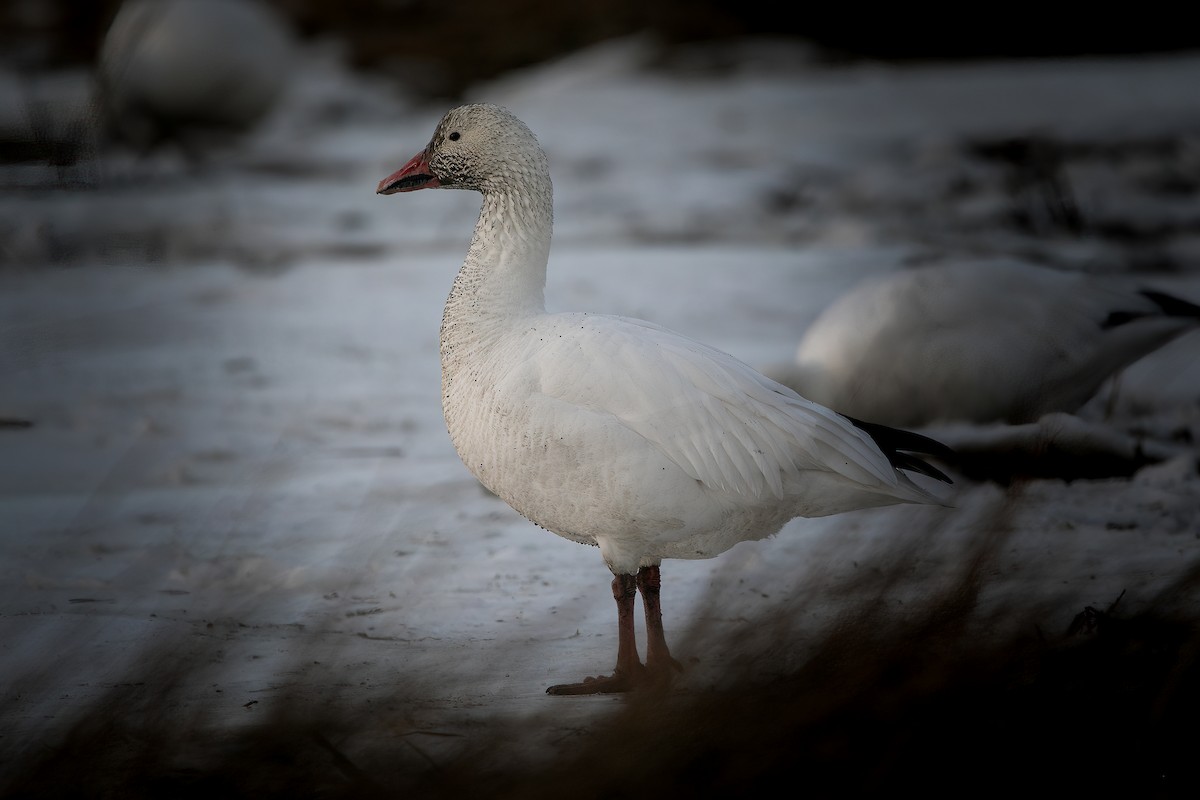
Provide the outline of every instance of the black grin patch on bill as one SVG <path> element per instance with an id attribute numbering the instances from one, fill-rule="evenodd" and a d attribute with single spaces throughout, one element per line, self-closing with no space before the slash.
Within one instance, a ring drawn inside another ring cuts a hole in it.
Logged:
<path id="1" fill-rule="evenodd" d="M 414 175 L 406 176 L 393 183 L 388 185 L 384 190 L 390 192 L 401 191 L 412 188 L 416 188 L 420 186 L 435 180 L 435 176 L 428 174 L 416 174 Z"/>

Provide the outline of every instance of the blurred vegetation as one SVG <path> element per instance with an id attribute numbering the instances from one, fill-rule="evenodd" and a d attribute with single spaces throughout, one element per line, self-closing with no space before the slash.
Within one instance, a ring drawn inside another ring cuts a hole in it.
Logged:
<path id="1" fill-rule="evenodd" d="M 448 693 L 438 675 L 409 674 L 397 681 L 386 704 L 359 703 L 329 685 L 276 698 L 254 724 L 215 730 L 201 712 L 181 713 L 181 698 L 210 660 L 195 640 L 149 646 L 136 672 L 72 721 L 65 720 L 36 745 L 0 740 L 0 796 L 7 798 L 382 798 L 387 797 L 599 800 L 603 798 L 814 797 L 1004 797 L 1025 796 L 1179 798 L 1199 797 L 1200 631 L 1193 614 L 1200 591 L 1200 564 L 1182 565 L 1175 582 L 1155 595 L 1113 598 L 1102 608 L 1066 609 L 1050 594 L 983 611 L 981 601 L 1008 541 L 1003 513 L 953 566 L 957 577 L 922 598 L 897 605 L 893 590 L 904 581 L 916 554 L 901 536 L 870 568 L 843 580 L 804 584 L 742 625 L 737 636 L 711 644 L 734 656 L 718 684 L 706 688 L 624 696 L 616 713 L 574 733 L 538 764 L 488 757 L 552 724 L 563 705 L 580 699 L 546 697 L 531 716 L 468 722 L 435 731 L 447 745 L 433 756 L 413 742 L 413 711 Z M 814 638 L 805 621 L 808 605 L 829 592 L 856 599 Z M 23 746 L 34 757 L 4 758 L 4 747 Z M 1073 619 L 1058 630 L 1043 629 L 1041 621 Z M 298 654 L 296 676 L 316 654 Z M 683 638 L 678 653 L 697 646 Z M 496 668 L 481 658 L 480 673 Z"/>
<path id="2" fill-rule="evenodd" d="M 398 735 L 357 746 L 364 729 L 404 728 L 405 711 L 333 702 L 316 707 L 309 697 L 286 698 L 258 723 L 222 733 L 168 713 L 189 677 L 186 663 L 115 690 L 59 737 L 49 738 L 0 782 L 0 794 L 8 798 L 374 798 L 378 797 L 558 799 L 645 797 L 899 796 L 913 791 L 925 797 L 1062 796 L 1195 797 L 1200 788 L 1195 718 L 1200 709 L 1200 633 L 1194 623 L 1150 610 L 1125 617 L 1089 606 L 1067 631 L 1041 636 L 1031 632 L 996 645 L 972 642 L 963 604 L 947 599 L 920 619 L 899 620 L 878 606 L 867 608 L 825 639 L 816 657 L 790 674 L 763 683 L 744 673 L 719 690 L 671 696 L 631 696 L 616 716 L 575 738 L 548 767 L 483 767 L 491 748 L 553 718 L 555 704 L 575 701 L 546 697 L 544 719 L 498 720 L 495 727 L 468 737 L 459 752 L 448 759 L 423 759 Z"/>

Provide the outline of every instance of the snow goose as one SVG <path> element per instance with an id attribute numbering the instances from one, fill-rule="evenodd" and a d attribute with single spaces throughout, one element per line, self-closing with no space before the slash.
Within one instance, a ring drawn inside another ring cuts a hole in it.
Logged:
<path id="1" fill-rule="evenodd" d="M 272 6 L 257 0 L 125 0 L 102 41 L 97 68 L 100 107 L 109 133 L 145 150 L 170 139 L 192 148 L 250 129 L 271 110 L 283 92 L 293 71 L 294 38 L 288 22 Z"/>
<path id="2" fill-rule="evenodd" d="M 888 425 L 921 428 L 940 423 L 1032 423 L 1050 412 L 1074 412 L 1095 395 L 1106 380 L 1131 363 L 1189 331 L 1200 329 L 1200 306 L 1118 276 L 1100 276 L 1041 267 L 1024 262 L 999 260 L 908 268 L 863 282 L 828 306 L 806 330 L 791 364 L 762 367 L 766 374 L 811 399 L 851 415 Z"/>
<path id="3" fill-rule="evenodd" d="M 914 454 L 939 451 L 939 443 L 907 432 L 852 421 L 768 379 L 731 356 L 646 321 L 587 313 L 546 313 L 544 291 L 552 228 L 552 187 L 547 158 L 530 129 L 501 106 L 471 103 L 446 112 L 426 148 L 378 185 L 380 195 L 437 187 L 480 191 L 483 200 L 469 248 L 444 307 L 440 338 L 444 419 L 457 453 L 480 482 L 532 522 L 571 541 L 597 546 L 613 576 L 612 588 L 618 611 L 618 653 L 613 674 L 547 688 L 551 694 L 593 694 L 665 685 L 678 667 L 667 646 L 660 607 L 660 563 L 664 558 L 713 558 L 739 542 L 772 536 L 795 516 L 817 516 L 898 503 L 943 503 L 901 470 L 949 480 Z M 641 662 L 635 641 L 634 604 L 640 591 L 647 630 L 646 662 Z"/>

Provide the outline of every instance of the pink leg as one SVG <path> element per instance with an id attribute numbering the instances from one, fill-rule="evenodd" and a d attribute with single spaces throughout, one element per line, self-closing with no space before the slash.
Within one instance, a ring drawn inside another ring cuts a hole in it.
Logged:
<path id="1" fill-rule="evenodd" d="M 642 594 L 647 633 L 647 655 L 646 664 L 647 678 L 655 685 L 664 686 L 669 683 L 675 671 L 682 671 L 682 667 L 670 654 L 662 624 L 660 600 L 660 587 L 661 583 L 659 566 L 642 567 L 637 574 L 637 585 Z"/>
<path id="2" fill-rule="evenodd" d="M 612 583 L 612 589 L 618 612 L 618 651 L 616 668 L 612 676 L 587 677 L 581 683 L 553 685 L 547 689 L 547 693 L 557 695 L 571 695 L 627 692 L 641 681 L 645 669 L 640 660 L 637 650 L 634 619 L 634 608 L 638 587 L 638 578 L 633 575 L 616 575 Z"/>

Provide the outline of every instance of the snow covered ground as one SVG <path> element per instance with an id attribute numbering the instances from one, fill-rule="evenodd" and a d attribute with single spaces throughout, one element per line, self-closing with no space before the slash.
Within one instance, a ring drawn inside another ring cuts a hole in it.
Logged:
<path id="1" fill-rule="evenodd" d="M 199 742 L 207 731 L 248 730 L 297 715 L 343 722 L 326 749 L 343 773 L 371 746 L 391 754 L 390 770 L 417 772 L 485 747 L 491 764 L 543 763 L 563 756 L 631 707 L 629 697 L 550 698 L 545 686 L 608 671 L 615 656 L 615 616 L 600 555 L 535 528 L 477 485 L 454 454 L 440 418 L 437 334 L 442 302 L 466 247 L 479 199 L 465 192 L 378 198 L 375 183 L 424 146 L 444 107 L 422 107 L 315 50 L 286 103 L 242 148 L 193 166 L 168 150 L 143 160 L 121 153 L 62 167 L 0 165 L 0 419 L 0 736 L 3 779 L 48 780 L 45 765 L 124 719 L 115 749 L 134 763 L 141 729 Z M 478 87 L 470 98 L 506 104 L 532 127 L 550 155 L 556 188 L 556 233 L 546 297 L 549 308 L 614 312 L 658 321 L 756 364 L 785 360 L 816 310 L 861 277 L 937 259 L 1013 253 L 1071 269 L 1139 272 L 1151 283 L 1200 303 L 1200 111 L 1200 55 L 914 67 L 820 65 L 795 43 L 761 42 L 722 54 L 732 69 L 716 69 L 703 53 L 654 68 L 649 41 L 621 40 Z M 1102 396 L 1083 417 L 1181 447 L 1182 455 L 1125 476 L 1079 481 L 956 482 L 954 509 L 895 507 L 791 524 L 773 540 L 740 545 L 717 560 L 664 563 L 663 615 L 674 652 L 687 666 L 675 691 L 696 697 L 746 674 L 765 680 L 800 669 L 848 619 L 877 604 L 911 622 L 932 599 L 969 585 L 962 637 L 984 641 L 1040 631 L 1059 638 L 1086 606 L 1123 613 L 1196 609 L 1189 577 L 1200 553 L 1200 334 L 1191 334 L 1128 370 L 1105 420 Z M 786 635 L 759 620 L 784 619 Z"/>

